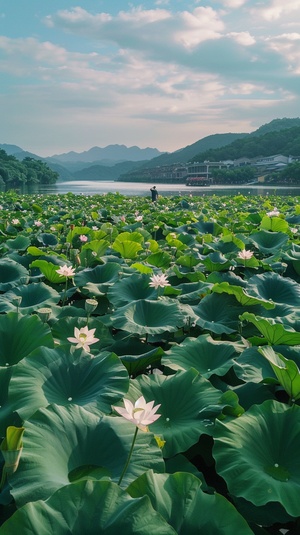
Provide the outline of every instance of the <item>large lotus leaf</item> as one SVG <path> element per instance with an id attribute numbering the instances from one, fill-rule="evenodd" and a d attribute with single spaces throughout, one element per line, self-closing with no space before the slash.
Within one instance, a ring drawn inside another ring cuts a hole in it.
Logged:
<path id="1" fill-rule="evenodd" d="M 20 426 L 21 421 L 17 414 L 13 413 L 13 409 L 8 400 L 8 391 L 12 370 L 12 368 L 0 368 L 0 435 L 1 437 L 5 436 L 7 427 L 12 425 L 16 426 Z"/>
<path id="2" fill-rule="evenodd" d="M 273 272 L 269 272 L 251 277 L 248 281 L 247 289 L 251 294 L 263 299 L 272 301 L 278 304 L 289 305 L 295 307 L 300 307 L 300 286 L 296 284 L 292 279 L 285 277 Z"/>
<path id="3" fill-rule="evenodd" d="M 95 329 L 94 335 L 99 341 L 90 346 L 90 350 L 92 354 L 96 354 L 102 349 L 106 348 L 113 343 L 113 339 L 107 327 L 98 319 L 94 317 L 90 317 L 88 324 L 87 322 L 87 318 L 81 317 L 71 317 L 71 309 L 66 317 L 61 317 L 52 325 L 52 333 L 55 341 L 61 345 L 65 345 L 69 346 L 73 343 L 67 340 L 68 337 L 74 337 L 75 326 L 79 329 L 88 326 L 88 330 Z"/>
<path id="4" fill-rule="evenodd" d="M 27 504 L 20 508 L 1 528 L 1 535 L 11 535 L 15 533 L 22 533 L 22 535 L 76 535 L 115 535 L 119 533 L 123 535 L 176 535 L 175 530 L 154 510 L 148 497 L 133 498 L 116 484 L 108 481 L 98 481 L 84 480 L 64 487 L 58 490 L 46 501 L 39 500 L 33 503 Z"/>
<path id="5" fill-rule="evenodd" d="M 74 280 L 77 287 L 80 288 L 81 292 L 92 297 L 102 295 L 106 293 L 111 285 L 112 285 L 117 281 L 119 277 L 120 267 L 118 263 L 114 262 L 109 262 L 102 265 L 95 266 L 97 267 L 91 269 L 89 268 L 82 271 L 75 275 Z"/>
<path id="6" fill-rule="evenodd" d="M 239 326 L 239 316 L 245 309 L 237 301 L 235 297 L 228 295 L 221 295 L 214 293 L 204 297 L 198 306 L 193 307 L 194 312 L 197 314 L 198 318 L 195 322 L 203 328 L 203 329 L 211 331 L 217 334 L 227 333 L 228 334 L 238 330 Z"/>
<path id="7" fill-rule="evenodd" d="M 262 297 L 254 297 L 248 294 L 245 289 L 241 286 L 235 286 L 231 285 L 227 282 L 221 282 L 223 283 L 213 285 L 212 291 L 218 293 L 226 293 L 230 295 L 234 295 L 239 303 L 243 306 L 260 305 L 267 309 L 273 309 L 275 305 Z"/>
<path id="8" fill-rule="evenodd" d="M 204 221 L 200 221 L 196 223 L 194 223 L 190 226 L 195 229 L 202 234 L 212 234 L 215 236 L 219 234 L 222 230 L 221 226 L 214 222 Z"/>
<path id="9" fill-rule="evenodd" d="M 93 357 L 79 352 L 71 353 L 62 348 L 53 349 L 41 348 L 32 353 L 29 357 L 24 359 L 14 368 L 9 390 L 9 401 L 14 410 L 26 421 L 35 411 L 52 403 L 59 405 L 68 406 L 73 404 L 82 406 L 88 411 L 96 413 L 100 411 L 111 414 L 111 405 L 115 403 L 126 394 L 129 384 L 128 373 L 118 357 L 112 353 L 104 353 Z"/>
<path id="10" fill-rule="evenodd" d="M 172 260 L 172 256 L 168 253 L 163 251 L 157 251 L 147 257 L 147 263 L 153 266 L 155 266 L 162 269 L 168 269 L 170 265 Z"/>
<path id="11" fill-rule="evenodd" d="M 30 265 L 31 269 L 32 268 L 34 267 L 39 269 L 49 282 L 56 284 L 63 283 L 65 284 L 65 277 L 58 274 L 57 271 L 59 268 L 57 265 L 42 259 L 37 259 L 39 260 L 34 260 Z"/>
<path id="12" fill-rule="evenodd" d="M 203 261 L 203 263 L 207 271 L 213 272 L 216 271 L 222 271 L 226 270 L 231 266 L 231 262 L 226 259 L 221 253 L 217 252 L 213 252 L 208 254 Z"/>
<path id="13" fill-rule="evenodd" d="M 0 291 L 5 292 L 13 288 L 29 282 L 29 273 L 27 269 L 20 264 L 10 259 L 4 258 L 0 260 Z"/>
<path id="14" fill-rule="evenodd" d="M 130 376 L 135 376 L 142 372 L 144 372 L 149 366 L 153 367 L 159 364 L 162 356 L 164 354 L 163 349 L 159 347 L 155 347 L 149 351 L 138 355 L 123 355 L 120 357 L 122 362 L 126 368 Z"/>
<path id="15" fill-rule="evenodd" d="M 198 535 L 203 532 L 207 535 L 231 535 L 235 533 L 242 535 L 249 535 L 253 533 L 245 520 L 237 511 L 232 504 L 219 494 L 210 495 L 203 492 L 201 488 L 201 483 L 198 478 L 191 474 L 180 472 L 173 474 L 155 474 L 149 470 L 128 486 L 128 493 L 135 498 L 149 496 L 153 507 L 176 531 L 177 535 Z"/>
<path id="16" fill-rule="evenodd" d="M 131 239 L 130 240 L 131 234 L 129 233 L 125 233 L 123 234 L 128 234 L 129 238 L 130 239 L 121 239 L 122 235 L 122 234 L 118 236 L 112 245 L 112 248 L 120 254 L 122 258 L 131 259 L 137 258 L 137 254 L 143 247 L 140 242 L 135 241 Z M 135 233 L 133 234 L 137 234 L 139 233 Z"/>
<path id="17" fill-rule="evenodd" d="M 0 315 L 0 366 L 14 365 L 33 351 L 43 346 L 48 347 L 54 347 L 54 342 L 49 327 L 41 321 L 37 315 L 23 316 L 15 312 L 10 312 L 5 315 Z"/>
<path id="18" fill-rule="evenodd" d="M 194 302 L 198 302 L 200 298 L 209 293 L 213 285 L 210 283 L 199 281 L 188 283 L 183 283 L 175 287 L 177 290 L 181 290 L 181 294 L 178 298 L 179 302 L 193 304 Z"/>
<path id="19" fill-rule="evenodd" d="M 300 407 L 296 406 L 290 407 L 276 401 L 267 401 L 262 404 L 253 406 L 239 418 L 226 424 L 217 420 L 214 431 L 214 440 L 213 455 L 216 461 L 217 472 L 226 480 L 229 491 L 233 496 L 242 497 L 258 506 L 273 502 L 281 504 L 292 517 L 300 517 L 300 503 L 298 498 L 300 489 L 300 466 L 298 453 L 300 434 Z"/>
<path id="20" fill-rule="evenodd" d="M 194 368 L 204 377 L 208 378 L 214 374 L 221 376 L 225 375 L 234 363 L 234 360 L 245 347 L 241 344 L 230 342 L 213 340 L 210 335 L 206 334 L 195 338 L 186 338 L 179 346 L 173 346 L 170 350 L 166 351 L 161 363 L 175 370 L 181 369 L 186 371 L 190 368 Z"/>
<path id="21" fill-rule="evenodd" d="M 300 398 L 300 372 L 299 368 L 296 363 L 292 360 L 287 359 L 281 354 L 274 351 L 272 347 L 268 346 L 260 348 L 259 352 L 267 359 L 271 366 L 278 380 L 288 394 L 292 402 Z"/>
<path id="22" fill-rule="evenodd" d="M 241 321 L 245 320 L 250 322 L 254 324 L 264 337 L 270 345 L 290 345 L 292 346 L 300 344 L 300 333 L 290 329 L 282 324 L 274 322 L 272 319 L 268 320 L 265 319 L 248 312 L 244 312 L 240 317 Z"/>
<path id="23" fill-rule="evenodd" d="M 175 375 L 167 376 L 156 374 L 148 376 L 139 376 L 130 386 L 128 397 L 134 401 L 142 394 L 146 400 L 154 400 L 156 404 L 161 404 L 158 412 L 162 416 L 151 425 L 151 431 L 156 435 L 161 436 L 166 442 L 163 448 L 164 457 L 168 458 L 178 453 L 183 452 L 197 442 L 201 434 L 209 432 L 209 428 L 213 427 L 214 417 L 212 413 L 216 416 L 216 407 L 219 403 L 222 393 L 216 389 L 193 368 L 187 371 L 179 371 Z M 220 404 L 219 415 L 223 408 Z"/>
<path id="24" fill-rule="evenodd" d="M 107 295 L 108 299 L 112 302 L 115 307 L 121 307 L 127 304 L 140 299 L 157 299 L 157 291 L 153 288 L 149 286 L 149 276 L 136 274 L 134 274 L 129 277 L 124 278 L 116 282 L 109 290 Z"/>
<path id="25" fill-rule="evenodd" d="M 260 383 L 266 380 L 269 382 L 274 382 L 276 381 L 274 372 L 273 372 L 271 367 L 267 360 L 262 356 L 256 347 L 250 347 L 245 350 L 237 360 L 234 365 L 234 369 L 237 377 L 245 382 Z"/>
<path id="26" fill-rule="evenodd" d="M 117 482 L 125 465 L 132 443 L 135 426 L 121 417 L 107 416 L 99 417 L 76 405 L 66 407 L 52 405 L 36 412 L 31 419 L 25 422 L 26 431 L 24 435 L 22 455 L 18 469 L 9 479 L 12 493 L 19 507 L 30 501 L 45 499 L 50 496 L 58 489 L 81 478 L 83 474 L 89 474 L 90 479 L 99 479 L 105 476 Z M 140 432 L 137 436 L 130 464 L 122 482 L 125 487 L 145 471 L 149 469 L 160 472 L 164 472 L 164 464 L 161 453 L 152 434 Z"/>
<path id="27" fill-rule="evenodd" d="M 176 302 L 153 301 L 147 300 L 139 300 L 118 309 L 111 317 L 113 327 L 137 334 L 159 334 L 166 331 L 173 332 L 177 331 L 178 327 L 182 327 L 185 323 L 186 318 L 179 306 Z"/>
<path id="28" fill-rule="evenodd" d="M 6 240 L 5 245 L 7 247 L 10 249 L 18 251 L 23 251 L 27 249 L 31 242 L 29 237 L 21 235 L 19 235 L 14 239 L 10 239 Z"/>
<path id="29" fill-rule="evenodd" d="M 265 230 L 261 230 L 261 231 L 254 233 L 249 236 L 249 240 L 259 249 L 259 251 L 265 254 L 274 254 L 281 251 L 284 246 L 288 240 L 288 235 L 284 233 L 280 232 L 273 232 Z"/>
<path id="30" fill-rule="evenodd" d="M 261 221 L 260 228 L 264 230 L 276 232 L 287 232 L 289 228 L 289 225 L 287 221 L 278 217 L 274 217 L 264 216 Z"/>
<path id="31" fill-rule="evenodd" d="M 29 314 L 36 311 L 40 308 L 45 307 L 50 307 L 56 304 L 60 301 L 60 294 L 54 289 L 42 282 L 40 283 L 33 283 L 29 285 L 25 285 L 19 286 L 13 290 L 11 290 L 0 296 L 0 312 L 8 312 L 16 309 L 16 303 L 21 297 L 21 301 L 18 307 L 19 311 L 24 314 Z"/>
<path id="32" fill-rule="evenodd" d="M 37 240 L 45 246 L 53 246 L 57 245 L 58 241 L 57 237 L 52 233 L 42 233 L 38 235 L 37 236 Z"/>

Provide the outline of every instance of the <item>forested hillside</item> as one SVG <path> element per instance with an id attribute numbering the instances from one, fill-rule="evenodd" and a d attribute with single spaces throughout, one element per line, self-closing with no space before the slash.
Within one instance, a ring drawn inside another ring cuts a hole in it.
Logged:
<path id="1" fill-rule="evenodd" d="M 7 154 L 4 150 L 0 150 L 0 186 L 10 187 L 13 188 L 23 184 L 52 184 L 56 182 L 58 178 L 58 174 L 50 169 L 45 162 L 31 158 L 26 157 L 23 161 L 19 161 L 16 157 Z"/>
<path id="2" fill-rule="evenodd" d="M 252 158 L 280 154 L 287 156 L 291 155 L 296 156 L 300 156 L 300 126 L 271 132 L 258 136 L 250 135 L 242 139 L 237 140 L 225 147 L 200 153 L 194 156 L 192 162 L 210 160 L 208 161 L 232 160 L 244 157 Z"/>

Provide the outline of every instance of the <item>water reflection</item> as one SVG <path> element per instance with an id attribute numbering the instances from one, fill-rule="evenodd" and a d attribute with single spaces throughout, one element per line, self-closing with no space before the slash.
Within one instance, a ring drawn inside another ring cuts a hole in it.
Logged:
<path id="1" fill-rule="evenodd" d="M 53 185 L 42 185 L 36 184 L 28 186 L 23 185 L 17 189 L 21 194 L 61 194 L 72 193 L 78 195 L 82 194 L 87 195 L 114 193 L 118 192 L 123 195 L 132 196 L 150 196 L 150 188 L 153 184 L 149 183 L 115 182 L 113 181 L 71 181 L 67 182 L 59 182 Z M 289 195 L 294 196 L 300 196 L 300 187 L 286 188 L 288 187 L 268 186 L 264 185 L 258 186 L 244 185 L 238 186 L 223 186 L 191 187 L 184 184 L 157 184 L 157 188 L 160 195 L 165 196 L 208 196 L 215 195 L 219 196 L 228 195 L 232 196 L 240 194 L 245 196 L 252 195 L 260 195 L 264 196 L 273 195 L 285 196 Z"/>

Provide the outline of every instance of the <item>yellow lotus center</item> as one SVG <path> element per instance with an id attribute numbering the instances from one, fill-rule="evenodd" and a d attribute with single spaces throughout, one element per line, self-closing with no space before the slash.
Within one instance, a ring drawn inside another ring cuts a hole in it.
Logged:
<path id="1" fill-rule="evenodd" d="M 81 342 L 85 342 L 86 338 L 87 340 L 87 335 L 84 333 L 80 333 L 79 338 L 79 339 Z"/>

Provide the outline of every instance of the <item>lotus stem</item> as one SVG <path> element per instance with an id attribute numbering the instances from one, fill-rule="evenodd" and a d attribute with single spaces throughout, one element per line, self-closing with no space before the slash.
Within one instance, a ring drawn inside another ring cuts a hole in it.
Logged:
<path id="1" fill-rule="evenodd" d="M 129 465 L 133 450 L 137 435 L 138 431 L 138 427 L 136 425 L 135 432 L 133 438 L 132 444 L 124 467 L 118 482 L 118 485 L 120 485 L 127 470 Z"/>

